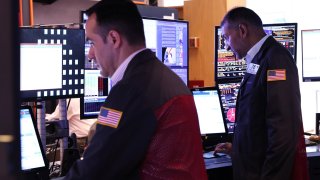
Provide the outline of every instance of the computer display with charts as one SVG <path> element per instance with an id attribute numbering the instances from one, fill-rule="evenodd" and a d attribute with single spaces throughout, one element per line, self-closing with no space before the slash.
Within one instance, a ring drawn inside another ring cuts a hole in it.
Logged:
<path id="1" fill-rule="evenodd" d="M 235 119 L 236 107 L 236 103 L 238 92 L 240 85 L 241 82 L 239 81 L 232 81 L 234 82 L 229 81 L 231 82 L 218 83 L 218 87 L 220 92 L 220 97 L 222 104 L 226 124 L 228 132 L 229 133 L 233 133 L 234 129 Z"/>
<path id="2" fill-rule="evenodd" d="M 22 27 L 20 30 L 20 87 L 21 99 L 24 101 L 30 101 L 65 98 L 83 97 L 84 91 L 84 29 L 71 29 L 49 28 L 30 28 Z"/>
<path id="3" fill-rule="evenodd" d="M 145 34 L 146 42 L 146 47 L 152 50 L 160 60 L 179 76 L 183 80 L 186 85 L 188 85 L 189 60 L 188 53 L 188 34 L 189 24 L 187 21 L 175 20 L 171 20 L 151 18 L 143 17 L 144 30 Z"/>

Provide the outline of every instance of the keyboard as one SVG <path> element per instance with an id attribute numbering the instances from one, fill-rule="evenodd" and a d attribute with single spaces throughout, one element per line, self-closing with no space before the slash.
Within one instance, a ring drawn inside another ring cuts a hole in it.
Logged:
<path id="1" fill-rule="evenodd" d="M 305 137 L 305 142 L 306 146 L 312 146 L 317 145 L 317 143 L 306 138 Z"/>
<path id="2" fill-rule="evenodd" d="M 207 152 L 203 154 L 204 159 L 207 159 L 209 163 L 217 164 L 231 162 L 231 157 L 229 155 L 222 153 L 217 153 L 216 157 L 213 152 L 214 151 L 209 151 L 211 152 Z"/>
<path id="3" fill-rule="evenodd" d="M 231 162 L 231 158 L 228 156 L 223 156 L 221 157 L 216 157 L 211 159 L 211 162 L 215 164 L 217 164 Z"/>

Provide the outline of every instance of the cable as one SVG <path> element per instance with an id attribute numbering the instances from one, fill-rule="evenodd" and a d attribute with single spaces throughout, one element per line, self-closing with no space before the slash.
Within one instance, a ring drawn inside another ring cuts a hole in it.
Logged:
<path id="1" fill-rule="evenodd" d="M 71 100 L 71 98 L 69 98 L 68 105 L 67 106 L 67 110 L 68 110 Z"/>

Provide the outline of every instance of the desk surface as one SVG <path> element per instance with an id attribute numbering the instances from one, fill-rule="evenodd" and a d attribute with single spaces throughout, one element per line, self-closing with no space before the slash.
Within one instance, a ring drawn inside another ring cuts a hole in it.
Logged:
<path id="1" fill-rule="evenodd" d="M 306 147 L 307 157 L 309 157 L 320 156 L 320 144 L 313 146 L 308 146 Z"/>
<path id="2" fill-rule="evenodd" d="M 232 166 L 232 163 L 231 162 L 223 163 L 218 163 L 217 165 L 215 162 L 214 164 L 212 159 L 204 159 L 206 168 L 208 171 L 208 169 L 219 168 L 225 167 Z M 320 144 L 313 146 L 308 146 L 306 147 L 307 157 L 309 158 L 313 157 L 320 156 Z"/>

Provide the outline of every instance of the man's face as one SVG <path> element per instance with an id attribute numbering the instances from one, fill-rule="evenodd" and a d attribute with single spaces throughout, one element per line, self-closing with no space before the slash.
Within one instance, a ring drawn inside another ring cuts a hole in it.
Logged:
<path id="1" fill-rule="evenodd" d="M 222 27 L 222 35 L 225 41 L 226 48 L 227 50 L 231 50 L 235 55 L 237 59 L 239 59 L 243 58 L 246 54 L 246 52 L 244 52 L 243 43 L 244 43 L 240 35 L 240 30 L 239 25 L 232 25 L 227 22 L 225 22 L 225 23 Z"/>
<path id="2" fill-rule="evenodd" d="M 100 34 L 99 33 L 98 29 L 98 25 L 96 21 L 96 14 L 92 14 L 88 19 L 86 23 L 86 37 L 90 42 L 91 46 L 89 51 L 88 58 L 94 60 L 97 65 L 98 69 L 100 70 L 100 74 L 104 77 L 111 77 L 113 73 L 116 71 L 114 53 L 112 43 L 108 42 L 107 33 L 102 35 Z"/>

